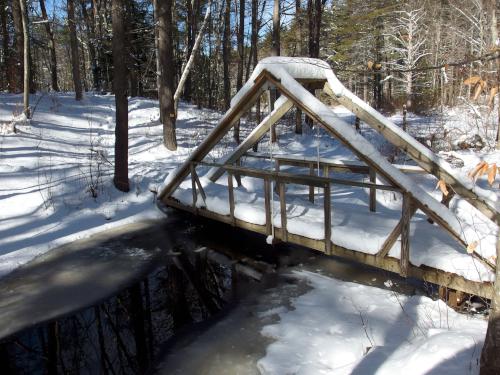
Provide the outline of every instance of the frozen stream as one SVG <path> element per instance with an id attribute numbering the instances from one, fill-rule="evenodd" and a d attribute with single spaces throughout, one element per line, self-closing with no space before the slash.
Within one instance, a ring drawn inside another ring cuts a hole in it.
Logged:
<path id="1" fill-rule="evenodd" d="M 176 213 L 165 220 L 121 228 L 103 235 L 62 247 L 13 272 L 0 283 L 0 359 L 7 373 L 51 374 L 60 373 L 92 374 L 96 373 L 141 374 L 148 372 L 164 374 L 241 374 L 336 373 L 334 363 L 341 363 L 344 369 L 346 359 L 365 368 L 386 361 L 388 352 L 408 346 L 407 342 L 419 342 L 422 329 L 439 335 L 446 324 L 451 327 L 445 338 L 453 340 L 455 322 L 460 322 L 459 329 L 476 333 L 475 343 L 481 340 L 483 321 L 474 318 L 469 328 L 441 302 L 411 295 L 425 293 L 420 283 L 410 280 L 405 284 L 396 276 L 292 246 L 267 246 L 264 238 L 250 233 Z M 438 306 L 441 320 L 430 314 L 432 324 L 422 325 L 417 315 L 414 322 L 410 318 L 423 307 L 427 313 Z M 373 343 L 367 342 L 357 310 L 349 311 L 354 305 L 369 322 Z M 465 348 L 459 360 L 470 360 L 480 352 L 476 346 Z M 384 342 L 384 336 L 393 324 L 396 328 L 393 341 Z M 393 296 L 408 309 L 409 318 L 401 312 Z M 348 299 L 356 302 L 336 304 L 332 299 Z M 383 311 L 385 322 L 377 317 L 377 311 Z"/>

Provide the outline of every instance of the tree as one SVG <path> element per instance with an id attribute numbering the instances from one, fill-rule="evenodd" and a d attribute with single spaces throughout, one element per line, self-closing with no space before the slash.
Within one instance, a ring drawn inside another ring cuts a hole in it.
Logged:
<path id="1" fill-rule="evenodd" d="M 230 107 L 230 100 L 231 96 L 230 91 L 230 77 L 229 73 L 230 51 L 230 27 L 231 29 L 230 20 L 230 0 L 225 0 L 224 15 L 224 26 L 222 46 L 223 72 L 223 80 L 224 102 L 224 106 L 226 110 Z"/>
<path id="2" fill-rule="evenodd" d="M 21 92 L 22 90 L 21 82 L 23 82 L 24 62 L 24 42 L 22 20 L 22 13 L 19 0 L 12 0 L 12 15 L 14 27 L 14 47 L 13 45 L 15 51 L 12 62 L 16 68 L 15 73 L 16 79 L 15 77 L 16 87 L 12 90 L 17 93 Z"/>
<path id="3" fill-rule="evenodd" d="M 82 99 L 82 84 L 80 75 L 80 71 L 78 45 L 75 18 L 75 11 L 74 0 L 67 0 L 67 9 L 68 25 L 70 41 L 71 57 L 72 75 L 75 93 L 75 99 L 78 101 Z"/>
<path id="4" fill-rule="evenodd" d="M 125 6 L 123 0 L 112 0 L 112 29 L 113 33 L 112 40 L 112 50 L 114 70 L 113 81 L 113 87 L 115 96 L 116 114 L 115 139 L 115 155 L 114 184 L 117 189 L 125 192 L 129 192 L 128 167 L 128 123 L 127 62 L 125 54 L 126 40 L 125 17 Z"/>
<path id="5" fill-rule="evenodd" d="M 49 41 L 50 60 L 51 78 L 51 86 L 53 91 L 59 91 L 58 83 L 57 68 L 57 61 L 56 54 L 55 41 L 54 34 L 50 25 L 46 9 L 44 0 L 39 0 L 42 17 L 44 21 L 44 24 Z"/>
<path id="6" fill-rule="evenodd" d="M 389 63 L 395 72 L 399 71 L 402 78 L 396 78 L 404 82 L 404 89 L 406 100 L 406 107 L 412 110 L 414 94 L 414 87 L 415 81 L 421 74 L 415 71 L 422 59 L 429 54 L 426 48 L 426 36 L 424 32 L 423 20 L 425 13 L 423 8 L 413 9 L 410 7 L 407 9 L 396 12 L 396 20 L 391 33 L 390 38 L 393 42 L 390 48 L 395 54 L 393 60 Z"/>
<path id="7" fill-rule="evenodd" d="M 163 125 L 164 144 L 168 149 L 173 151 L 177 149 L 175 124 L 176 118 L 175 114 L 174 93 L 174 85 L 175 65 L 173 59 L 173 46 L 172 35 L 173 31 L 172 8 L 172 0 L 165 0 L 161 1 L 157 1 L 158 35 L 158 51 L 160 67 L 160 75 L 158 91 L 160 110 L 160 115 Z"/>
<path id="8" fill-rule="evenodd" d="M 24 113 L 27 118 L 30 118 L 31 116 L 29 104 L 30 84 L 30 62 L 29 58 L 30 54 L 30 46 L 28 24 L 28 17 L 27 13 L 26 0 L 19 0 L 20 9 L 22 21 L 23 35 L 23 78 L 24 76 L 23 85 L 23 93 Z"/>

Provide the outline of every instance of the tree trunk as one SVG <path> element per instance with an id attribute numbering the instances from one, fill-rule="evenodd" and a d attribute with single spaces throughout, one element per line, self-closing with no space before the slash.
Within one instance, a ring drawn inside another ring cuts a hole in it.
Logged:
<path id="1" fill-rule="evenodd" d="M 177 113 L 177 107 L 179 99 L 185 83 L 189 75 L 191 69 L 193 65 L 195 57 L 199 48 L 204 33 L 207 26 L 210 15 L 211 5 L 211 1 L 207 4 L 207 8 L 203 23 L 196 38 L 195 43 L 192 50 L 188 60 L 185 66 L 180 79 L 174 95 L 175 111 Z"/>
<path id="2" fill-rule="evenodd" d="M 91 18 L 87 9 L 85 0 L 80 0 L 81 9 L 83 18 L 85 23 L 87 34 L 87 46 L 89 53 L 90 62 L 92 74 L 92 90 L 98 90 L 99 86 L 100 86 L 99 81 L 100 80 L 99 67 L 95 46 L 95 21 Z M 93 14 L 92 8 L 94 3 L 91 0 L 91 14 Z"/>
<path id="3" fill-rule="evenodd" d="M 25 0 L 18 0 L 19 2 L 21 15 L 22 19 L 23 37 L 23 69 L 24 73 L 23 75 L 24 79 L 23 88 L 23 95 L 24 113 L 27 118 L 30 118 L 31 116 L 29 104 L 30 84 L 30 63 L 29 59 L 30 53 L 30 46 L 28 24 L 28 18 L 26 4 Z"/>
<path id="4" fill-rule="evenodd" d="M 302 34 L 303 21 L 302 19 L 301 0 L 296 0 L 295 2 L 296 12 L 296 16 L 295 14 L 297 24 L 296 37 L 297 48 L 296 51 L 296 55 L 301 56 L 303 55 Z"/>
<path id="5" fill-rule="evenodd" d="M 2 81 L 3 83 L 0 89 L 8 89 L 9 93 L 12 89 L 12 77 L 9 77 L 9 66 L 11 65 L 10 56 L 11 55 L 9 45 L 9 41 L 10 39 L 7 26 L 7 4 L 6 0 L 0 0 L 0 20 L 1 24 L 2 44 L 3 57 L 2 64 Z"/>
<path id="6" fill-rule="evenodd" d="M 280 0 L 274 0 L 273 17 L 273 23 L 272 44 L 272 48 L 271 55 L 274 56 L 280 56 Z"/>
<path id="7" fill-rule="evenodd" d="M 76 29 L 74 0 L 67 0 L 67 12 L 71 54 L 72 76 L 74 85 L 75 95 L 75 100 L 82 100 L 82 84 L 80 74 L 79 58 L 78 47 L 78 43 Z"/>
<path id="8" fill-rule="evenodd" d="M 484 344 L 481 355 L 480 372 L 481 375 L 495 375 L 500 374 L 500 304 L 500 237 L 497 236 L 497 253 L 495 279 L 493 295 L 487 331 Z M 500 218 L 497 217 L 497 223 L 500 223 Z"/>
<path id="9" fill-rule="evenodd" d="M 45 0 L 39 0 L 42 16 L 42 17 L 45 22 L 45 27 L 47 35 L 49 40 L 48 44 L 50 52 L 50 58 L 51 80 L 51 86 L 53 91 L 59 91 L 58 83 L 57 70 L 57 62 L 55 44 L 54 34 L 51 27 L 46 10 L 45 4 Z"/>
<path id="10" fill-rule="evenodd" d="M 125 52 L 126 41 L 125 16 L 125 9 L 123 0 L 112 0 L 112 29 L 113 33 L 112 42 L 112 49 L 114 70 L 113 79 L 113 87 L 115 96 L 116 112 L 115 143 L 115 161 L 114 184 L 117 189 L 125 192 L 129 191 L 128 168 L 128 108 L 127 85 L 127 70 Z"/>
<path id="11" fill-rule="evenodd" d="M 237 93 L 241 88 L 243 84 L 244 58 L 244 32 L 245 10 L 245 0 L 239 0 L 239 22 L 237 36 L 238 63 L 238 65 L 236 89 Z M 240 121 L 237 121 L 234 126 L 234 130 L 233 137 L 237 144 L 241 143 L 240 142 Z"/>
<path id="12" fill-rule="evenodd" d="M 223 59 L 223 75 L 224 97 L 224 109 L 227 110 L 230 106 L 230 78 L 229 74 L 230 54 L 230 27 L 231 29 L 230 20 L 230 0 L 225 0 L 224 21 L 224 26 L 222 47 Z"/>
<path id="13" fill-rule="evenodd" d="M 20 4 L 20 0 L 12 0 L 12 13 L 14 28 L 14 42 L 13 47 L 15 51 L 14 56 L 12 62 L 15 67 L 15 81 L 16 85 L 13 89 L 14 92 L 18 93 L 22 92 L 22 88 L 24 65 L 24 40 L 23 36 L 22 15 Z"/>
<path id="14" fill-rule="evenodd" d="M 158 33 L 158 52 L 160 63 L 160 84 L 158 92 L 161 116 L 163 125 L 164 145 L 170 150 L 175 151 L 177 147 L 175 121 L 174 88 L 174 84 L 175 66 L 173 56 L 173 39 L 172 35 L 173 31 L 172 8 L 172 0 L 157 1 Z"/>

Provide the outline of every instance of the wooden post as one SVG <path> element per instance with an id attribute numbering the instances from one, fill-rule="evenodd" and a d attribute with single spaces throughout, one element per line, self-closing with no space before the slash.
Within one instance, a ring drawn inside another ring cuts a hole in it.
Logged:
<path id="1" fill-rule="evenodd" d="M 195 170 L 195 166 L 192 162 L 190 165 L 190 170 L 192 186 L 192 200 L 193 210 L 195 210 L 196 212 L 197 194 L 196 185 Z"/>
<path id="2" fill-rule="evenodd" d="M 375 187 L 371 187 L 370 190 L 370 200 L 369 204 L 371 213 L 376 211 L 376 197 L 377 191 Z M 375 184 L 376 182 L 376 173 L 374 169 L 370 167 L 369 172 L 370 182 Z"/>
<path id="3" fill-rule="evenodd" d="M 323 177 L 328 178 L 329 178 L 329 166 L 326 164 L 324 164 L 323 169 Z"/>
<path id="4" fill-rule="evenodd" d="M 241 181 L 241 176 L 239 174 L 235 174 L 235 176 L 238 188 L 239 186 L 240 188 L 242 184 Z M 236 161 L 236 166 L 241 166 L 241 160 L 239 157 Z"/>
<path id="5" fill-rule="evenodd" d="M 314 203 L 314 188 L 313 186 L 309 186 L 309 201 L 312 203 Z M 309 174 L 310 176 L 314 176 L 314 163 L 312 162 L 310 163 L 309 164 Z"/>
<path id="6" fill-rule="evenodd" d="M 264 178 L 264 188 L 265 202 L 266 228 L 266 232 L 267 236 L 272 235 L 272 224 L 271 203 L 271 182 L 268 178 Z"/>
<path id="7" fill-rule="evenodd" d="M 298 108 L 296 108 L 295 117 L 295 123 L 296 121 L 295 128 L 295 133 L 298 134 L 302 134 L 302 111 Z"/>
<path id="8" fill-rule="evenodd" d="M 410 222 L 412 214 L 412 205 L 411 196 L 405 193 L 403 196 L 402 217 L 401 236 L 401 243 L 400 266 L 400 275 L 404 277 L 408 276 L 410 249 Z"/>
<path id="9" fill-rule="evenodd" d="M 235 224 L 234 210 L 235 208 L 234 196 L 233 181 L 233 175 L 232 173 L 228 171 L 227 173 L 228 177 L 228 196 L 229 198 L 230 216 L 233 227 Z"/>
<path id="10" fill-rule="evenodd" d="M 331 216 L 331 187 L 329 183 L 324 186 L 324 213 L 325 247 L 325 252 L 327 255 L 331 255 Z"/>
<path id="11" fill-rule="evenodd" d="M 278 185 L 279 195 L 280 201 L 281 219 L 282 239 L 284 242 L 288 242 L 287 225 L 286 209 L 285 192 L 285 183 L 277 181 Z"/>

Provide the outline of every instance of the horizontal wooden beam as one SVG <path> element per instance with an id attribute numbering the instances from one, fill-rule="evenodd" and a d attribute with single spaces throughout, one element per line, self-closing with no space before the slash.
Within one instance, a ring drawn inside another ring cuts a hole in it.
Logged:
<path id="1" fill-rule="evenodd" d="M 346 95 L 337 96 L 327 82 L 324 87 L 324 91 L 330 96 L 337 101 L 370 126 L 384 136 L 384 138 L 406 153 L 420 166 L 429 173 L 434 175 L 438 179 L 443 180 L 452 187 L 455 192 L 460 195 L 480 211 L 492 221 L 497 223 L 499 214 L 495 209 L 482 199 L 470 189 L 465 186 L 454 176 L 441 167 L 438 162 L 427 156 L 428 149 L 423 145 L 418 144 L 416 145 L 406 140 L 399 134 L 389 128 L 386 124 L 364 108 L 367 104 L 363 102 L 357 103 L 350 97 Z"/>
<path id="2" fill-rule="evenodd" d="M 491 283 L 472 281 L 458 275 L 423 265 L 419 267 L 415 266 L 410 263 L 408 267 L 407 277 L 414 278 L 482 297 L 491 299 L 493 295 L 493 288 Z M 331 255 L 332 255 L 382 269 L 397 274 L 400 272 L 400 263 L 399 259 L 388 257 L 378 257 L 375 255 L 352 250 L 331 243 Z M 322 252 L 325 252 L 325 244 L 324 240 L 316 240 L 288 232 L 287 235 L 287 242 L 302 246 Z M 267 234 L 266 226 L 246 222 L 236 218 L 233 224 L 237 227 L 264 235 Z M 201 216 L 227 224 L 232 226 L 233 222 L 229 216 L 218 214 L 204 209 L 200 209 L 196 212 Z M 171 198 L 169 198 L 163 201 L 166 205 L 189 212 L 193 212 L 190 206 L 186 206 Z M 275 228 L 275 237 L 283 240 L 283 234 L 280 228 Z"/>

